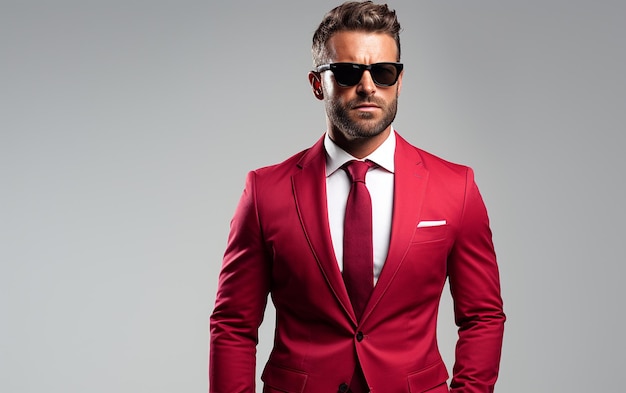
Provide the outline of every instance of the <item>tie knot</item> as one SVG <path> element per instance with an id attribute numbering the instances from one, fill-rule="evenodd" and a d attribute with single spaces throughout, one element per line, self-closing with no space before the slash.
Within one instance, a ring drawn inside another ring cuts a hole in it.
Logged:
<path id="1" fill-rule="evenodd" d="M 375 165 L 371 160 L 363 161 L 353 160 L 346 163 L 342 168 L 346 171 L 352 182 L 361 182 L 365 183 L 365 177 L 368 170 Z"/>

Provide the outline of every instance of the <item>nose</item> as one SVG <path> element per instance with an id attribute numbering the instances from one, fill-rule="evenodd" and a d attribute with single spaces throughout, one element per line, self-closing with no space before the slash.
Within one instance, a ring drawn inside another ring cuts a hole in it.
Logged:
<path id="1" fill-rule="evenodd" d="M 362 75 L 361 79 L 357 85 L 357 89 L 356 90 L 357 94 L 365 96 L 369 96 L 374 94 L 376 90 L 376 86 L 372 78 L 369 70 L 365 70 Z"/>

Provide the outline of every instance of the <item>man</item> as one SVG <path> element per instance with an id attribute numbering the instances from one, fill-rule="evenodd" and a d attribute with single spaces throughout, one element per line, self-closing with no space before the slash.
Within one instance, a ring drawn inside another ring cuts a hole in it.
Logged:
<path id="1" fill-rule="evenodd" d="M 367 2 L 347 2 L 328 13 L 313 36 L 314 70 L 308 74 L 314 96 L 325 103 L 328 131 L 315 145 L 277 165 L 251 172 L 233 219 L 218 286 L 216 304 L 210 320 L 210 391 L 214 393 L 255 392 L 255 346 L 269 293 L 276 308 L 276 327 L 273 351 L 263 372 L 264 392 L 321 393 L 325 392 L 382 393 L 409 392 L 493 392 L 498 372 L 504 321 L 498 273 L 487 214 L 470 168 L 447 162 L 410 145 L 392 129 L 404 71 L 400 62 L 399 26 L 394 10 Z M 459 335 L 450 390 L 447 383 L 449 375 L 437 349 L 436 322 L 439 300 L 447 277 L 450 283 Z"/>

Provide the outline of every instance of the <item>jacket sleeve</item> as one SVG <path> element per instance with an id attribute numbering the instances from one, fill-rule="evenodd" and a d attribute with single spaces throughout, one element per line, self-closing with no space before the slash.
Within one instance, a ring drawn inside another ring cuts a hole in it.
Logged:
<path id="1" fill-rule="evenodd" d="M 209 393 L 249 393 L 255 391 L 256 360 L 256 346 L 258 342 L 258 329 L 263 319 L 270 283 L 270 261 L 265 249 L 259 220 L 256 194 L 255 173 L 251 171 L 247 177 L 244 191 L 231 222 L 230 232 L 219 278 L 215 307 L 210 317 L 209 384 Z"/>
<path id="2" fill-rule="evenodd" d="M 450 385 L 451 393 L 483 393 L 492 392 L 498 375 L 505 318 L 500 291 L 499 275 L 487 212 L 479 191 L 475 183 L 472 170 L 468 168 L 467 172 L 463 211 L 456 239 L 448 259 L 448 270 L 451 293 L 454 301 L 455 321 L 458 327 L 458 339 L 453 370 L 453 378 Z"/>

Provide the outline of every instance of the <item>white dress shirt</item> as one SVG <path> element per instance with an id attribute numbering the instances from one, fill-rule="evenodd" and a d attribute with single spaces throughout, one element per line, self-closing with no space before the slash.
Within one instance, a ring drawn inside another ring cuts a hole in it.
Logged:
<path id="1" fill-rule="evenodd" d="M 394 185 L 394 158 L 396 142 L 395 131 L 392 129 L 387 139 L 373 152 L 362 160 L 371 160 L 379 166 L 369 170 L 366 176 L 366 185 L 369 191 L 372 203 L 374 270 L 374 284 L 376 283 L 385 262 L 389 247 L 392 220 Z M 357 159 L 342 149 L 330 139 L 327 132 L 323 143 L 326 151 L 326 173 L 327 207 L 331 236 L 335 254 L 341 272 L 343 268 L 343 240 L 345 211 L 348 196 L 351 186 L 351 181 L 345 171 L 341 168 L 346 162 Z"/>

